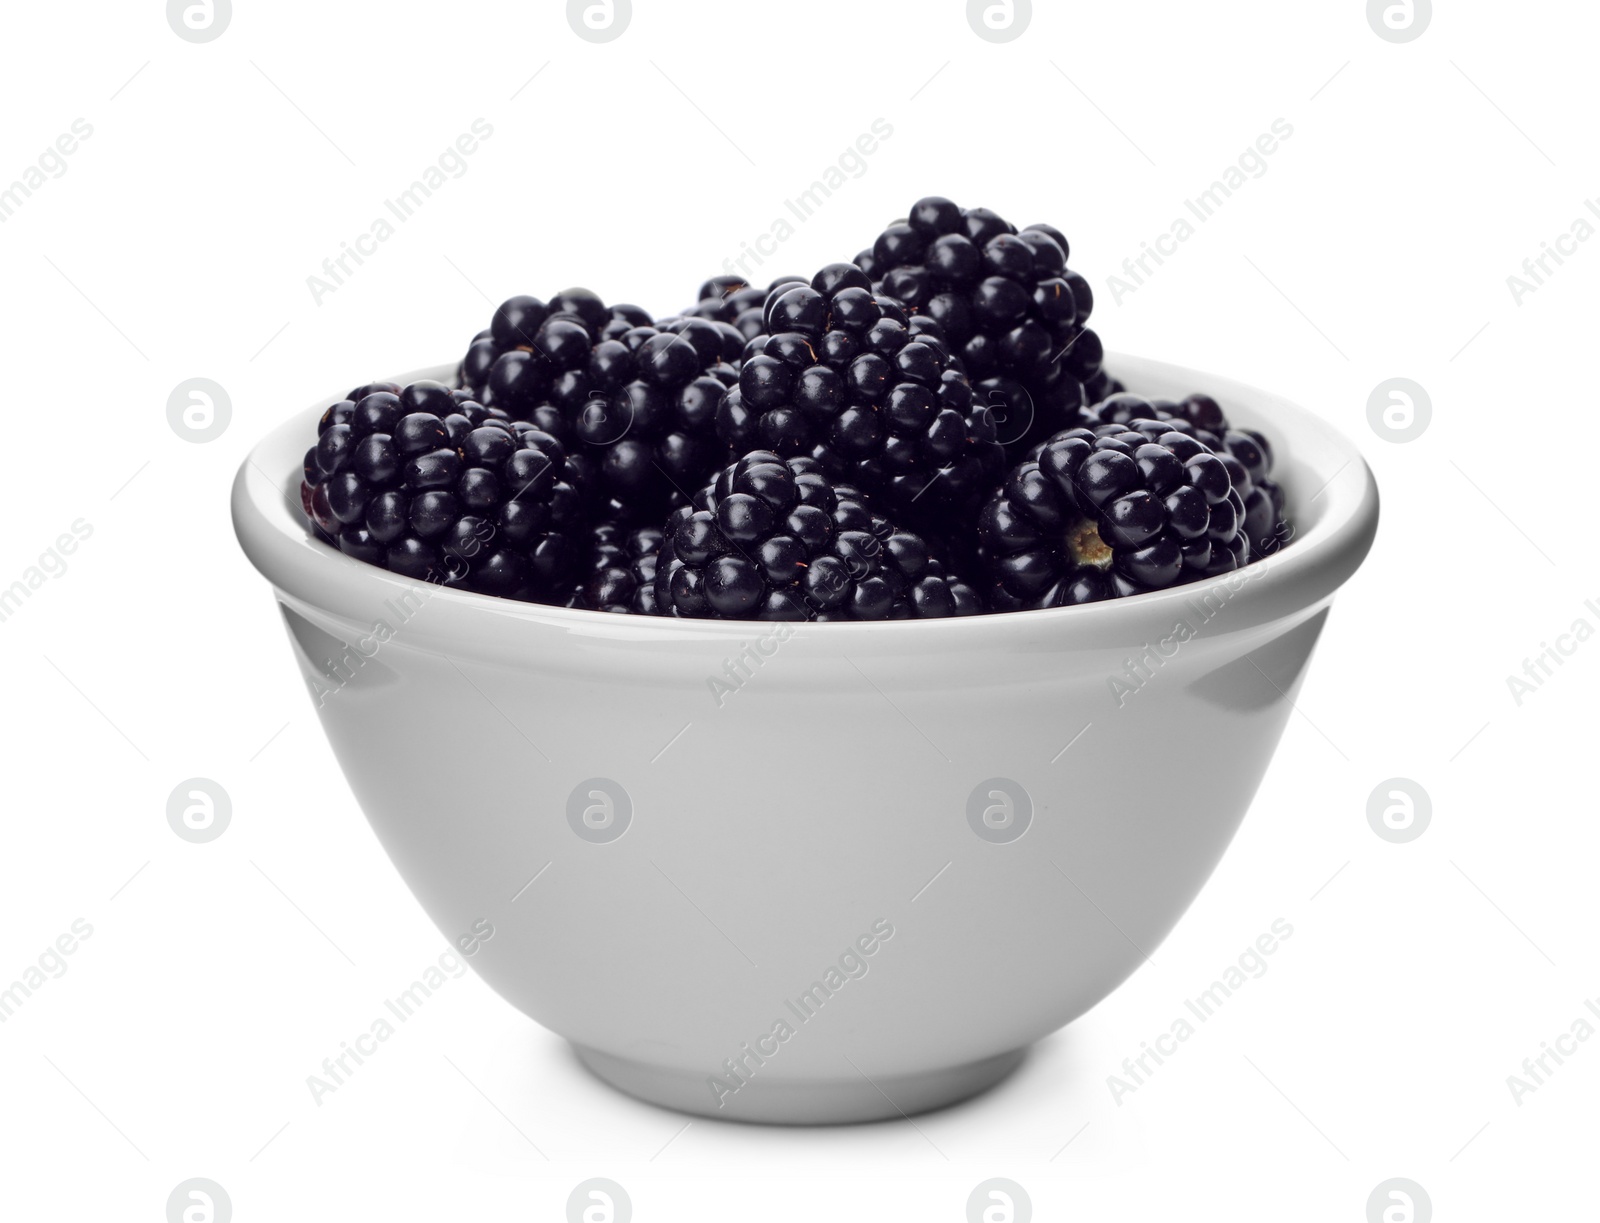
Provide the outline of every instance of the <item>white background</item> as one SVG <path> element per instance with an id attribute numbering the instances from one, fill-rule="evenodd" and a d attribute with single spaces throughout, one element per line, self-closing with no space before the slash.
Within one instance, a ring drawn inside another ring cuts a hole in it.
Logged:
<path id="1" fill-rule="evenodd" d="M 1408 45 L 1380 40 L 1359 3 L 1040 4 L 1023 36 L 999 46 L 976 37 L 958 0 L 637 1 L 629 29 L 605 46 L 579 40 L 559 3 L 238 3 L 222 37 L 194 46 L 170 30 L 160 3 L 7 6 L 0 91 L 0 184 L 17 176 L 80 117 L 94 133 L 0 228 L 7 397 L 0 586 L 20 577 L 79 518 L 94 532 L 1 628 L 8 805 L 0 884 L 0 984 L 19 974 L 80 917 L 95 933 L 0 1028 L 0 1164 L 8 1218 L 161 1220 L 173 1185 L 203 1175 L 227 1188 L 237 1220 L 562 1218 L 569 1189 L 591 1175 L 622 1182 L 638 1219 L 952 1219 L 983 1178 L 1019 1181 L 1039 1218 L 1363 1220 L 1373 1186 L 1400 1175 L 1425 1186 L 1438 1220 L 1591 1218 L 1599 1039 L 1517 1104 L 1505 1080 L 1600 997 L 1594 882 L 1595 641 L 1518 706 L 1505 681 L 1597 601 L 1593 340 L 1600 242 L 1589 242 L 1518 305 L 1505 281 L 1600 195 L 1591 61 L 1600 19 L 1591 5 L 1451 3 Z M 687 1120 L 616 1095 L 469 974 L 445 988 L 337 1093 L 314 1105 L 304 1080 L 446 948 L 369 834 L 321 734 L 266 588 L 233 544 L 225 494 L 246 449 L 287 413 L 359 381 L 456 358 L 502 297 L 578 283 L 665 314 L 678 307 L 880 116 L 894 134 L 762 271 L 763 278 L 851 256 L 918 196 L 933 192 L 1063 228 L 1100 298 L 1093 322 L 1110 347 L 1224 372 L 1303 402 L 1356 438 L 1379 477 L 1385 514 L 1372 558 L 1341 595 L 1274 765 L 1224 863 L 1153 962 L 986 1097 L 909 1123 L 795 1132 Z M 1105 1081 L 1280 916 L 1295 935 L 1146 1085 L 1117 1104 Z M 495 133 L 444 188 L 336 292 L 316 303 L 305 281 L 480 116 Z M 1106 280 L 1280 117 L 1294 136 L 1145 286 L 1115 303 Z M 212 844 L 186 844 L 165 823 L 168 792 L 200 775 L 232 795 L 233 824 Z M 1433 823 L 1411 844 L 1386 843 L 1366 823 L 1368 793 L 1398 775 L 1432 796 Z M 1428 389 L 1434 418 L 1415 442 L 1385 441 L 1366 422 L 1368 393 L 1396 375 Z M 167 425 L 168 392 L 196 376 L 228 389 L 233 420 L 217 440 L 195 445 Z"/>

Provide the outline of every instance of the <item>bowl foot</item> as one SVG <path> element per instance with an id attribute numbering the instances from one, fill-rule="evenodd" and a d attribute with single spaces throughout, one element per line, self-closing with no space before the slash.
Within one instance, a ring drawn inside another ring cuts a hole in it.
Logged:
<path id="1" fill-rule="evenodd" d="M 908 1075 L 825 1079 L 789 1080 L 753 1075 L 732 1091 L 733 1079 L 723 1078 L 721 1089 L 710 1076 L 625 1058 L 574 1044 L 577 1057 L 598 1078 L 629 1095 L 674 1110 L 724 1120 L 776 1124 L 847 1124 L 893 1119 L 947 1106 L 976 1095 L 1001 1081 L 1019 1065 L 1028 1051 L 1022 1048 L 963 1065 Z"/>

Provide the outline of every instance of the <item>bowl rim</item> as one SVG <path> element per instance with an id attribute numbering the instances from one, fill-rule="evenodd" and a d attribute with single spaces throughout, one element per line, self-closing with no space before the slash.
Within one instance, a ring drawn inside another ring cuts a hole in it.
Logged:
<path id="1" fill-rule="evenodd" d="M 1135 393 L 1170 398 L 1200 388 L 1227 404 L 1231 420 L 1250 428 L 1268 419 L 1277 463 L 1298 531 L 1291 545 L 1222 577 L 1125 598 L 1075 606 L 924 620 L 790 622 L 787 634 L 848 651 L 902 647 L 928 653 L 1007 633 L 1094 645 L 1135 644 L 1175 623 L 1201 594 L 1225 583 L 1236 597 L 1224 631 L 1242 631 L 1317 607 L 1361 565 L 1375 535 L 1379 504 L 1376 480 L 1354 444 L 1321 417 L 1279 396 L 1234 380 L 1160 361 L 1108 352 L 1104 364 Z M 320 398 L 267 433 L 247 454 L 232 485 L 232 514 L 236 535 L 249 560 L 283 596 L 357 624 L 371 622 L 373 610 L 426 584 L 351 558 L 311 536 L 300 515 L 298 489 L 312 421 L 343 393 Z M 627 615 L 525 602 L 437 586 L 429 593 L 429 624 L 409 634 L 420 645 L 492 658 L 489 639 L 532 631 L 529 626 L 627 642 L 717 641 L 729 645 L 783 622 Z M 454 364 L 413 371 L 390 379 L 401 384 L 426 378 L 454 384 Z M 1304 486 L 1313 479 L 1321 485 L 1307 496 Z"/>

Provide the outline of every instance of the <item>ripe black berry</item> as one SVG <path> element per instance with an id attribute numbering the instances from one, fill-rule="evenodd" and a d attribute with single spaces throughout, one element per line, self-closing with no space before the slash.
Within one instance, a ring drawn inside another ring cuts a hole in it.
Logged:
<path id="1" fill-rule="evenodd" d="M 851 264 L 824 267 L 810 282 L 779 282 L 762 305 L 765 331 L 747 344 L 737 386 L 724 398 L 717 416 L 717 434 L 734 454 L 767 449 L 784 457 L 811 456 L 830 474 L 850 477 L 901 521 L 925 525 L 949 515 L 969 515 L 1001 471 L 1002 455 L 987 415 L 974 405 L 971 387 L 936 325 L 926 318 L 910 319 L 897 303 L 871 292 L 866 274 Z"/>
<path id="2" fill-rule="evenodd" d="M 1188 422 L 1173 415 L 1159 419 L 1155 405 L 1124 395 L 1117 404 L 1099 406 L 1106 423 L 1059 432 L 1013 469 L 983 508 L 978 525 L 982 559 L 993 587 L 990 600 L 1000 608 L 1055 607 L 1123 596 L 1220 575 L 1246 563 L 1253 556 L 1245 527 L 1246 503 L 1232 476 L 1243 467 L 1229 455 L 1214 453 Z"/>
<path id="3" fill-rule="evenodd" d="M 564 443 L 583 484 L 602 500 L 612 500 L 633 510 L 663 511 L 675 490 L 684 494 L 702 484 L 726 456 L 715 435 L 714 416 L 724 390 L 737 376 L 728 361 L 739 354 L 745 339 L 731 324 L 697 316 L 654 321 L 638 306 L 605 305 L 589 290 L 569 289 L 545 304 L 532 297 L 509 298 L 497 311 L 489 329 L 474 340 L 461 364 L 460 376 L 467 389 L 514 420 L 529 422 Z"/>
<path id="4" fill-rule="evenodd" d="M 723 470 L 714 482 L 670 518 L 655 580 L 659 608 L 679 616 L 735 619 L 814 620 L 929 618 L 974 613 L 980 606 L 973 590 L 950 574 L 923 536 L 898 529 L 871 509 L 858 489 L 830 480 L 818 462 L 808 457 L 783 458 L 771 451 L 753 451 Z"/>
<path id="5" fill-rule="evenodd" d="M 323 413 L 317 444 L 306 454 L 301 503 L 318 536 L 349 555 L 415 579 L 539 602 L 565 597 L 589 544 L 585 504 L 561 443 L 529 422 L 511 420 L 504 411 L 475 402 L 468 392 L 425 381 L 402 387 L 388 383 L 361 387 Z"/>
<path id="6" fill-rule="evenodd" d="M 1292 528 L 1287 520 L 1284 491 L 1271 477 L 1274 454 L 1267 437 L 1258 431 L 1238 429 L 1230 424 L 1223 409 L 1211 396 L 1195 393 L 1180 401 L 1148 400 L 1119 391 L 1091 409 L 1089 415 L 1096 423 L 1123 423 L 1139 415 L 1176 422 L 1212 451 L 1227 470 L 1235 490 L 1242 496 L 1245 531 L 1250 541 L 1252 558 L 1257 559 L 1276 552 L 1292 537 Z"/>
<path id="7" fill-rule="evenodd" d="M 619 521 L 607 521 L 595 526 L 587 571 L 569 597 L 566 606 L 598 611 L 652 615 L 659 614 L 656 587 L 657 564 L 663 540 L 662 530 L 655 527 L 628 528 Z"/>
<path id="8" fill-rule="evenodd" d="M 876 292 L 897 299 L 912 316 L 924 315 L 937 321 L 953 351 L 962 359 L 980 406 L 989 413 L 1012 463 L 1022 458 L 1034 445 L 1062 429 L 1079 425 L 1081 408 L 1092 402 L 1085 385 L 1105 394 L 1110 389 L 1100 367 L 1104 352 L 1096 334 L 1085 326 L 1094 305 L 1090 285 L 1067 266 L 1067 239 L 1053 227 L 1035 224 L 1021 231 L 988 209 L 962 209 L 943 197 L 928 197 L 914 204 L 906 220 L 890 225 L 856 263 L 871 275 Z"/>

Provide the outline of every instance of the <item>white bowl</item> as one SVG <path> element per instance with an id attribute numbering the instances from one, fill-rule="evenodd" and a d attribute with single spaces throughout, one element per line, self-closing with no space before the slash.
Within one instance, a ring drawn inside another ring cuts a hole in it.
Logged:
<path id="1" fill-rule="evenodd" d="M 332 748 L 383 846 L 438 928 L 502 997 L 567 1040 L 601 1079 L 652 1102 L 711 1117 L 773 1122 L 852 1122 L 912 1113 L 963 1099 L 1004 1077 L 1032 1043 L 1092 1008 L 1146 959 L 1198 893 L 1242 819 L 1277 743 L 1334 592 L 1362 562 L 1377 528 L 1377 488 L 1354 446 L 1314 415 L 1246 385 L 1152 361 L 1111 356 L 1109 366 L 1139 394 L 1177 397 L 1199 388 L 1217 396 L 1237 423 L 1269 432 L 1297 534 L 1289 547 L 1226 578 L 1104 604 L 951 620 L 777 625 L 612 615 L 522 603 L 427 586 L 348 558 L 309 537 L 298 508 L 299 469 L 324 401 L 271 432 L 242 465 L 233 490 L 234 527 L 248 557 L 272 584 Z M 447 366 L 412 376 L 449 378 Z"/>

